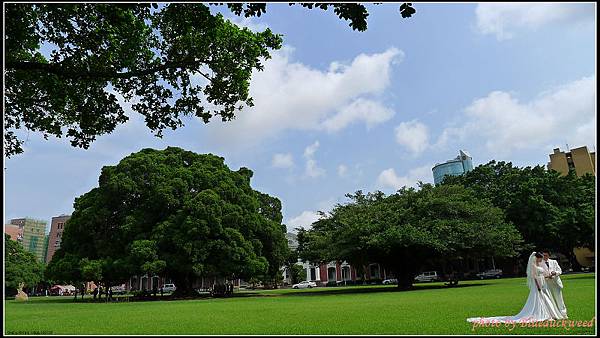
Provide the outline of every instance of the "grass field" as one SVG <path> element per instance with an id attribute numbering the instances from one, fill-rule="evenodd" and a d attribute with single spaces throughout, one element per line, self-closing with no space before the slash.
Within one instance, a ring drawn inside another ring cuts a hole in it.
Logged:
<path id="1" fill-rule="evenodd" d="M 99 303 L 73 302 L 71 297 L 47 297 L 32 298 L 28 303 L 17 303 L 13 300 L 5 301 L 5 333 L 84 334 L 454 334 L 595 334 L 595 319 L 593 327 L 555 328 L 484 328 L 473 329 L 472 324 L 466 322 L 466 317 L 508 315 L 518 314 L 529 293 L 523 277 L 506 279 L 462 282 L 455 288 L 442 287 L 441 283 L 419 284 L 412 291 L 396 291 L 393 286 L 328 287 L 303 290 L 288 289 L 237 293 L 234 298 L 118 303 Z M 595 273 L 563 276 L 565 287 L 563 292 L 570 319 L 590 321 L 595 315 Z"/>

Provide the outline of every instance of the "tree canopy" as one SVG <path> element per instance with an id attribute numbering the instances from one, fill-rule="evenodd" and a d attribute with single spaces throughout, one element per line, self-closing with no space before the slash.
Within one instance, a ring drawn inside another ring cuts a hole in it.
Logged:
<path id="1" fill-rule="evenodd" d="M 526 244 L 524 254 L 532 248 L 557 251 L 567 255 L 574 266 L 578 266 L 572 248 L 582 246 L 594 249 L 595 229 L 595 177 L 589 174 L 579 177 L 573 171 L 564 176 L 553 170 L 546 170 L 543 166 L 527 167 L 522 168 L 514 166 L 509 162 L 500 162 L 492 161 L 484 165 L 480 165 L 464 175 L 446 177 L 443 184 L 459 184 L 473 190 L 480 196 L 488 199 L 497 207 L 504 211 L 508 220 L 516 225 Z"/>
<path id="2" fill-rule="evenodd" d="M 377 262 L 396 274 L 400 288 L 410 288 L 414 277 L 428 260 L 440 260 L 449 261 L 481 256 L 512 256 L 517 254 L 522 240 L 514 225 L 505 221 L 502 210 L 491 205 L 489 201 L 478 197 L 473 191 L 458 185 L 448 185 L 436 187 L 425 183 L 418 190 L 413 188 L 402 188 L 397 193 L 387 196 L 380 192 L 364 194 L 360 191 L 347 195 L 351 201 L 347 204 L 335 206 L 332 211 L 313 224 L 310 230 L 299 229 L 298 239 L 300 256 L 304 259 L 315 262 L 324 262 L 334 260 L 344 260 L 357 267 L 365 266 L 366 263 Z"/>
<path id="3" fill-rule="evenodd" d="M 270 58 L 270 52 L 282 47 L 282 37 L 267 28 L 262 32 L 253 32 L 211 12 L 209 5 L 200 3 L 172 3 L 161 5 L 146 3 L 80 4 L 56 3 L 12 3 L 5 6 L 5 85 L 4 152 L 7 157 L 23 152 L 23 140 L 18 131 L 24 129 L 42 134 L 45 138 L 66 136 L 73 146 L 88 148 L 97 136 L 111 132 L 129 119 L 119 100 L 132 102 L 132 111 L 144 115 L 146 126 L 159 138 L 165 129 L 175 129 L 183 125 L 183 117 L 190 116 L 201 118 L 206 124 L 214 116 L 226 121 L 234 118 L 237 110 L 254 105 L 248 91 L 253 70 L 263 70 L 263 61 Z M 361 4 L 323 4 L 301 3 L 306 8 L 333 9 L 338 18 L 349 21 L 353 30 L 364 31 L 367 27 L 368 10 Z M 266 11 L 266 4 L 229 3 L 228 7 L 234 15 L 259 16 Z M 415 11 L 408 3 L 399 8 L 403 17 L 410 17 Z M 51 51 L 48 58 L 42 51 Z"/>
<path id="4" fill-rule="evenodd" d="M 6 234 L 4 235 L 5 255 L 5 280 L 4 278 L 5 289 L 13 289 L 7 291 L 12 291 L 17 289 L 20 283 L 24 283 L 26 288 L 30 288 L 36 285 L 43 280 L 44 272 L 44 265 L 40 262 L 39 262 L 34 254 L 25 250 L 21 244 L 16 241 L 10 239 L 10 235 Z"/>
<path id="5" fill-rule="evenodd" d="M 196 277 L 248 278 L 261 275 L 275 278 L 284 259 L 283 255 L 286 251 L 285 228 L 281 223 L 281 204 L 278 199 L 253 190 L 249 184 L 253 172 L 245 167 L 233 172 L 224 163 L 224 159 L 210 154 L 198 154 L 178 148 L 169 147 L 164 150 L 145 149 L 124 158 L 115 166 L 106 166 L 102 168 L 98 186 L 75 200 L 74 211 L 65 228 L 61 247 L 49 264 L 57 279 L 70 280 L 95 280 L 110 285 L 127 281 L 132 275 L 149 274 L 166 275 L 176 283 L 178 292 L 187 293 Z"/>

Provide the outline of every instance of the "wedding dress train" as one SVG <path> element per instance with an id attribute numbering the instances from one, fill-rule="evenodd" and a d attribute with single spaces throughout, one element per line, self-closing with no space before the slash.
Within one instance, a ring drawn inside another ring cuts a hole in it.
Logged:
<path id="1" fill-rule="evenodd" d="M 519 313 L 513 316 L 479 317 L 468 318 L 467 322 L 497 323 L 530 322 L 536 322 L 549 320 L 567 319 L 559 310 L 546 286 L 544 275 L 544 269 L 536 264 L 535 255 L 535 251 L 529 258 L 527 270 L 527 279 L 530 292 L 525 305 Z"/>

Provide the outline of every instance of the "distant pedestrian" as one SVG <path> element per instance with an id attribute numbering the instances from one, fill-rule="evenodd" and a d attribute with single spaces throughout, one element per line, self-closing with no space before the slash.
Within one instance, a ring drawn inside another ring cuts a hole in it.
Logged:
<path id="1" fill-rule="evenodd" d="M 162 298 L 164 294 L 164 290 L 162 285 L 160 288 L 161 299 Z"/>
<path id="2" fill-rule="evenodd" d="M 93 297 L 93 300 L 97 300 L 96 299 L 98 295 L 98 287 L 94 288 L 94 289 L 92 293 Z"/>

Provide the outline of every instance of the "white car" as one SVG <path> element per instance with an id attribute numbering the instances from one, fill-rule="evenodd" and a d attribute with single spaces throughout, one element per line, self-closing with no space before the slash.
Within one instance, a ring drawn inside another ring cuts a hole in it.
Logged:
<path id="1" fill-rule="evenodd" d="M 386 285 L 391 284 L 398 284 L 398 280 L 396 279 L 387 279 L 383 280 L 382 284 Z"/>
<path id="2" fill-rule="evenodd" d="M 127 293 L 127 289 L 126 289 L 124 284 L 122 285 L 120 285 L 111 287 L 111 290 L 114 295 L 122 294 L 126 294 Z"/>
<path id="3" fill-rule="evenodd" d="M 175 285 L 173 284 L 164 284 L 163 287 L 163 292 L 174 292 L 176 289 Z"/>
<path id="4" fill-rule="evenodd" d="M 440 281 L 441 279 L 440 275 L 435 271 L 427 271 L 415 277 L 414 280 L 418 282 L 427 282 Z"/>
<path id="5" fill-rule="evenodd" d="M 500 269 L 492 269 L 481 273 L 478 273 L 477 275 L 480 279 L 491 278 L 501 278 L 502 274 L 502 270 Z"/>
<path id="6" fill-rule="evenodd" d="M 317 287 L 317 285 L 315 282 L 309 281 L 304 281 L 297 284 L 295 284 L 291 287 L 294 289 L 299 289 L 308 288 Z"/>

